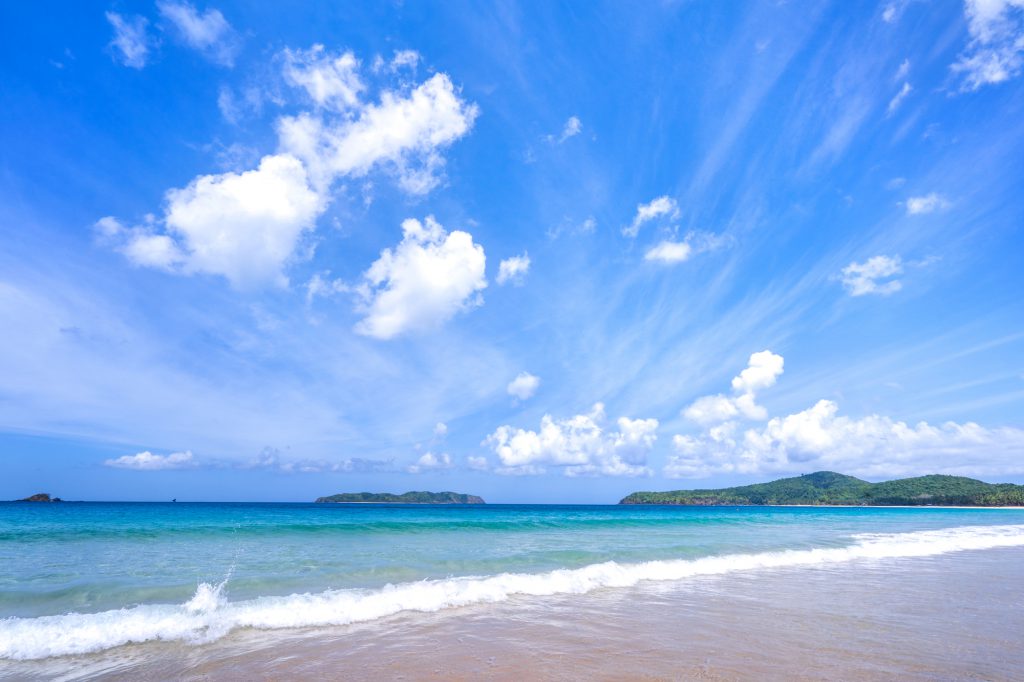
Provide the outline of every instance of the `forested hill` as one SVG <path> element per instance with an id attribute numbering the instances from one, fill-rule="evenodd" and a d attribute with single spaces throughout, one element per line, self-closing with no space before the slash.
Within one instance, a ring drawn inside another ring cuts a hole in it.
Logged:
<path id="1" fill-rule="evenodd" d="M 932 475 L 875 483 L 833 472 L 824 471 L 758 484 L 730 488 L 686 490 L 658 492 L 635 492 L 621 500 L 619 504 L 652 504 L 708 506 L 715 505 L 777 505 L 790 504 L 813 505 L 918 505 L 981 506 L 1024 506 L 1024 485 L 1006 484 L 991 484 L 965 477 L 941 475 Z"/>
<path id="2" fill-rule="evenodd" d="M 411 491 L 401 494 L 360 492 L 362 493 L 342 493 L 318 498 L 315 503 L 381 503 L 404 504 L 485 504 L 484 500 L 477 496 L 446 491 L 441 492 Z"/>

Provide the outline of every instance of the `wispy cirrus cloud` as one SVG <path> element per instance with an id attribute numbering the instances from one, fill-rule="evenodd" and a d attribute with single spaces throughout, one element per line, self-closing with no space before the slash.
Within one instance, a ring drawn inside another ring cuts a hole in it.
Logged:
<path id="1" fill-rule="evenodd" d="M 172 25 L 175 32 L 187 46 L 198 51 L 211 61 L 224 66 L 232 67 L 240 46 L 240 37 L 217 8 L 209 8 L 201 12 L 193 5 L 187 1 L 167 0 L 158 0 L 157 7 L 160 15 Z"/>
<path id="2" fill-rule="evenodd" d="M 106 12 L 106 18 L 114 30 L 114 36 L 108 45 L 115 59 L 124 65 L 136 69 L 141 69 L 146 66 L 154 40 L 148 33 L 149 22 L 145 17 L 139 16 L 126 17 L 116 12 Z"/>
<path id="3" fill-rule="evenodd" d="M 636 237 L 641 227 L 645 224 L 660 217 L 667 217 L 672 220 L 679 218 L 679 208 L 676 200 L 666 195 L 658 197 L 646 203 L 637 204 L 636 214 L 630 224 L 622 229 L 622 235 L 629 237 Z"/>

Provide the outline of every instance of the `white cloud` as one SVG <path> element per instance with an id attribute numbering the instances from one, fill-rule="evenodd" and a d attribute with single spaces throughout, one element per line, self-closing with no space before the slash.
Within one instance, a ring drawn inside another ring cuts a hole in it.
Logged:
<path id="1" fill-rule="evenodd" d="M 146 64 L 149 55 L 150 39 L 147 34 L 148 20 L 140 16 L 126 18 L 116 12 L 107 12 L 106 17 L 114 30 L 114 36 L 108 46 L 115 51 L 115 58 L 126 66 L 137 69 L 142 69 Z"/>
<path id="2" fill-rule="evenodd" d="M 307 305 L 311 305 L 313 301 L 316 297 L 330 297 L 339 294 L 352 292 L 352 288 L 340 279 L 329 279 L 330 271 L 325 271 L 323 274 L 319 273 L 314 273 L 306 285 L 306 299 Z"/>
<path id="3" fill-rule="evenodd" d="M 435 438 L 442 439 L 446 437 L 448 432 L 448 426 L 442 422 L 438 422 L 435 426 L 434 430 L 434 434 Z"/>
<path id="4" fill-rule="evenodd" d="M 547 137 L 548 141 L 560 144 L 564 142 L 568 139 L 577 135 L 582 131 L 582 124 L 580 120 L 577 116 L 571 116 L 566 122 L 559 136 L 549 135 Z"/>
<path id="5" fill-rule="evenodd" d="M 894 76 L 893 80 L 897 82 L 906 78 L 909 73 L 910 67 L 910 59 L 905 59 L 900 65 L 897 70 Z"/>
<path id="6" fill-rule="evenodd" d="M 248 289 L 268 283 L 284 285 L 288 282 L 281 270 L 293 255 L 303 233 L 313 229 L 316 218 L 324 208 L 322 199 L 309 188 L 304 168 L 298 160 L 288 155 L 265 156 L 255 171 L 199 176 L 186 187 L 168 191 L 164 234 L 157 234 L 155 221 L 142 228 L 123 229 L 114 218 L 102 218 L 96 228 L 105 236 L 115 238 L 118 249 L 135 264 L 185 273 L 204 273 L 225 276 L 235 288 Z"/>
<path id="7" fill-rule="evenodd" d="M 485 456 L 467 456 L 467 466 L 470 470 L 477 471 L 487 471 L 489 468 L 489 464 Z"/>
<path id="8" fill-rule="evenodd" d="M 359 62 L 351 51 L 340 54 L 327 53 L 323 45 L 317 44 L 308 50 L 292 50 L 287 48 L 281 53 L 284 63 L 283 76 L 290 85 L 304 89 L 310 98 L 317 106 L 332 109 L 336 111 L 344 111 L 358 106 L 360 93 L 366 88 L 358 74 Z"/>
<path id="9" fill-rule="evenodd" d="M 945 197 L 934 192 L 927 195 L 909 198 L 906 202 L 906 211 L 908 215 L 917 215 L 928 214 L 949 208 L 951 204 Z"/>
<path id="10" fill-rule="evenodd" d="M 644 256 L 645 260 L 666 264 L 676 264 L 688 260 L 692 253 L 692 248 L 688 242 L 675 242 L 666 240 L 661 242 L 647 251 Z"/>
<path id="11" fill-rule="evenodd" d="M 318 459 L 282 460 L 279 455 L 279 451 L 273 448 L 266 448 L 259 456 L 245 463 L 233 465 L 237 468 L 245 470 L 258 469 L 268 470 L 288 474 L 351 473 L 371 473 L 392 472 L 396 471 L 393 460 L 379 460 L 360 458 L 349 458 L 339 461 L 333 461 Z"/>
<path id="12" fill-rule="evenodd" d="M 935 427 L 923 421 L 913 426 L 878 414 L 856 419 L 839 415 L 837 403 L 821 399 L 809 409 L 783 417 L 772 418 L 761 428 L 741 429 L 725 410 L 699 435 L 676 435 L 673 439 L 675 454 L 670 457 L 663 473 L 670 477 L 697 477 L 720 473 L 805 472 L 820 469 L 831 469 L 864 476 L 895 476 L 942 472 L 971 474 L 1024 472 L 1024 430 L 1012 428 L 989 429 L 974 423 L 958 424 L 951 421 Z"/>
<path id="13" fill-rule="evenodd" d="M 679 214 L 678 204 L 675 200 L 667 196 L 660 196 L 645 204 L 638 204 L 636 214 L 631 224 L 622 229 L 622 234 L 629 237 L 635 237 L 643 224 L 662 216 L 668 216 L 672 219 L 678 218 Z"/>
<path id="14" fill-rule="evenodd" d="M 508 384 L 507 389 L 508 394 L 522 401 L 525 401 L 534 395 L 540 384 L 540 378 L 527 372 L 521 372 Z"/>
<path id="15" fill-rule="evenodd" d="M 191 4 L 187 2 L 159 1 L 157 5 L 160 14 L 174 25 L 184 42 L 190 47 L 200 52 L 210 60 L 228 67 L 232 67 L 239 48 L 238 36 L 219 10 L 211 8 L 201 13 Z"/>
<path id="16" fill-rule="evenodd" d="M 922 422 L 912 425 L 874 414 L 858 420 L 838 415 L 837 403 L 821 399 L 812 408 L 780 418 L 773 418 L 761 429 L 749 429 L 741 433 L 732 424 L 720 425 L 697 437 L 676 435 L 674 442 L 676 454 L 670 458 L 664 473 L 671 477 L 694 477 L 720 473 L 804 472 L 821 469 L 829 469 L 866 476 L 899 476 L 941 472 L 979 475 L 985 473 L 1003 474 L 1024 472 L 1024 430 L 1012 428 L 989 429 L 972 422 L 961 424 L 949 422 L 937 426 Z"/>
<path id="17" fill-rule="evenodd" d="M 953 72 L 962 76 L 961 91 L 975 91 L 987 84 L 1001 83 L 1017 76 L 1024 65 L 1024 0 L 965 0 L 965 13 L 970 41 L 958 61 L 950 67 Z"/>
<path id="18" fill-rule="evenodd" d="M 394 56 L 390 63 L 390 70 L 396 71 L 402 68 L 406 68 L 415 69 L 421 59 L 420 55 L 416 50 L 407 49 L 403 50 L 395 51 Z"/>
<path id="19" fill-rule="evenodd" d="M 115 218 L 109 216 L 100 219 L 95 225 L 96 232 L 103 241 L 114 245 L 115 249 L 123 254 L 135 265 L 160 269 L 173 272 L 185 263 L 186 257 L 181 251 L 175 241 L 165 234 L 159 234 L 153 216 L 147 216 L 147 221 L 141 226 L 127 227 Z"/>
<path id="20" fill-rule="evenodd" d="M 245 115 L 256 114 L 262 110 L 265 100 L 269 99 L 268 94 L 258 87 L 252 86 L 243 88 L 237 93 L 230 87 L 223 85 L 219 88 L 217 102 L 218 108 L 225 120 L 236 125 Z"/>
<path id="21" fill-rule="evenodd" d="M 155 455 L 148 450 L 134 455 L 127 455 L 114 459 L 105 460 L 104 465 L 109 467 L 139 470 L 169 470 L 190 468 L 196 466 L 193 455 L 190 451 L 172 453 L 167 455 Z"/>
<path id="22" fill-rule="evenodd" d="M 904 82 L 901 89 L 890 101 L 887 108 L 887 114 L 892 115 L 898 108 L 904 99 L 909 95 L 912 90 L 912 86 L 908 82 Z"/>
<path id="23" fill-rule="evenodd" d="M 731 384 L 734 390 L 744 393 L 752 393 L 774 385 L 777 379 L 784 371 L 784 360 L 782 356 L 773 353 L 768 350 L 753 353 L 749 358 L 748 367 L 732 380 Z"/>
<path id="24" fill-rule="evenodd" d="M 400 187 L 413 194 L 425 194 L 439 182 L 444 160 L 440 151 L 467 133 L 477 114 L 476 106 L 463 102 L 446 74 L 437 74 L 418 86 L 398 92 L 383 91 L 378 105 L 359 102 L 362 85 L 355 70 L 358 64 L 352 54 L 330 55 L 319 45 L 308 51 L 283 51 L 285 80 L 306 91 L 319 110 L 279 119 L 278 128 L 281 153 L 264 157 L 256 170 L 197 176 L 187 187 L 168 191 L 166 213 L 162 221 L 150 221 L 142 227 L 119 230 L 110 242 L 134 263 L 182 274 L 203 273 L 223 275 L 238 289 L 287 284 L 284 268 L 295 259 L 304 235 L 314 229 L 316 221 L 328 205 L 333 182 L 344 177 L 361 178 L 380 165 L 397 176 Z M 238 118 L 237 104 L 230 92 L 219 100 L 226 118 Z M 338 290 L 322 280 L 306 287 L 309 296 Z M 462 243 L 465 232 L 453 233 L 442 250 L 449 253 Z M 432 273 L 430 283 L 441 283 L 441 273 Z"/>
<path id="25" fill-rule="evenodd" d="M 617 421 L 618 431 L 604 431 L 605 416 L 603 404 L 597 403 L 589 414 L 576 416 L 563 420 L 555 420 L 549 415 L 544 415 L 538 432 L 501 426 L 487 438 L 484 444 L 490 446 L 499 457 L 502 467 L 495 471 L 504 474 L 542 474 L 548 466 L 559 467 L 566 476 L 597 475 L 630 476 L 648 475 L 647 457 L 656 442 L 658 423 L 656 419 L 630 419 L 623 417 Z"/>
<path id="26" fill-rule="evenodd" d="M 686 261 L 698 254 L 716 250 L 730 243 L 730 237 L 706 232 L 692 231 L 682 241 L 664 240 L 647 250 L 644 257 L 645 261 L 666 265 L 675 265 Z"/>
<path id="27" fill-rule="evenodd" d="M 361 106 L 357 117 L 334 120 L 308 114 L 281 118 L 278 128 L 282 148 L 304 161 L 319 187 L 327 187 L 336 178 L 342 176 L 362 177 L 381 163 L 394 171 L 402 188 L 410 194 L 426 194 L 440 182 L 439 175 L 445 161 L 438 152 L 469 132 L 478 113 L 477 107 L 461 100 L 447 75 L 440 72 L 405 95 L 389 91 L 382 93 L 380 103 Z"/>
<path id="28" fill-rule="evenodd" d="M 737 376 L 733 378 L 731 384 L 735 395 L 731 397 L 720 394 L 700 397 L 682 411 L 684 417 L 699 424 L 707 424 L 727 421 L 741 416 L 748 419 L 763 419 L 767 414 L 764 408 L 756 404 L 756 392 L 773 385 L 784 370 L 784 359 L 768 350 L 752 353 L 749 358 L 747 367 Z"/>
<path id="29" fill-rule="evenodd" d="M 892 294 L 902 289 L 902 283 L 893 277 L 904 272 L 900 256 L 888 256 L 880 255 L 871 258 L 863 263 L 853 262 L 842 270 L 841 278 L 844 286 L 850 295 L 855 297 L 870 294 L 875 294 L 884 296 Z"/>
<path id="30" fill-rule="evenodd" d="M 427 452 L 420 457 L 415 464 L 410 465 L 407 469 L 407 473 L 421 473 L 429 471 L 436 471 L 450 469 L 453 465 L 450 457 L 446 452 L 439 455 L 429 452 Z"/>
<path id="31" fill-rule="evenodd" d="M 881 16 L 884 22 L 888 23 L 892 23 L 897 20 L 903 9 L 905 4 L 904 0 L 897 0 L 888 3 L 884 8 Z"/>
<path id="32" fill-rule="evenodd" d="M 529 270 L 531 262 L 528 254 L 526 252 L 521 256 L 515 256 L 501 261 L 499 265 L 499 272 L 496 278 L 496 281 L 500 286 L 510 282 L 515 285 L 521 285 L 525 277 Z"/>
<path id="33" fill-rule="evenodd" d="M 409 218 L 402 223 L 403 239 L 394 249 L 386 249 L 364 274 L 364 282 L 357 290 L 362 299 L 361 309 L 367 316 L 356 325 L 356 332 L 385 340 L 408 332 L 434 328 L 459 312 L 482 302 L 478 293 L 486 287 L 484 248 L 472 242 L 472 235 L 463 231 L 447 232 L 432 216 L 422 222 Z"/>

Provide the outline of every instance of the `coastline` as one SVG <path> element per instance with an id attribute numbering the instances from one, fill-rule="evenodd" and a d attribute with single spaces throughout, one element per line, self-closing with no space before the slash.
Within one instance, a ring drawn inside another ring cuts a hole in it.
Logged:
<path id="1" fill-rule="evenodd" d="M 1006 594 L 1016 594 L 1024 573 L 1024 548 L 1006 548 L 895 561 L 865 561 L 840 567 L 789 568 L 700 578 L 668 584 L 648 584 L 552 598 L 524 597 L 500 604 L 481 604 L 431 613 L 405 613 L 371 623 L 293 631 L 242 630 L 209 644 L 162 642 L 129 646 L 103 653 L 32 662 L 0 662 L 0 675 L 18 679 L 176 679 L 317 680 L 344 675 L 353 679 L 750 680 L 1020 679 L 1024 672 L 1024 609 L 1007 608 Z"/>

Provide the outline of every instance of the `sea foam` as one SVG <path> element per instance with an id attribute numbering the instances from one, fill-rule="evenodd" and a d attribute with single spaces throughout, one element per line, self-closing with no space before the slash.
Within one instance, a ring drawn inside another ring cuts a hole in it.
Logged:
<path id="1" fill-rule="evenodd" d="M 518 595 L 537 596 L 584 594 L 600 588 L 631 587 L 643 581 L 668 581 L 740 571 L 835 564 L 859 560 L 931 556 L 960 551 L 1024 546 L 1024 525 L 974 526 L 891 534 L 863 534 L 853 536 L 853 544 L 844 547 L 795 550 L 715 556 L 684 560 L 665 560 L 628 564 L 609 562 L 536 574 L 508 573 L 479 577 L 463 577 L 388 585 L 379 589 L 348 589 L 229 602 L 223 594 L 226 581 L 217 585 L 201 584 L 192 599 L 182 605 L 144 605 L 98 613 L 79 613 L 33 618 L 9 618 L 0 620 L 0 659 L 29 660 L 99 651 L 126 644 L 153 641 L 211 642 L 238 628 L 276 629 L 339 625 L 370 621 L 403 612 L 431 612 L 462 606 L 500 602 Z"/>

